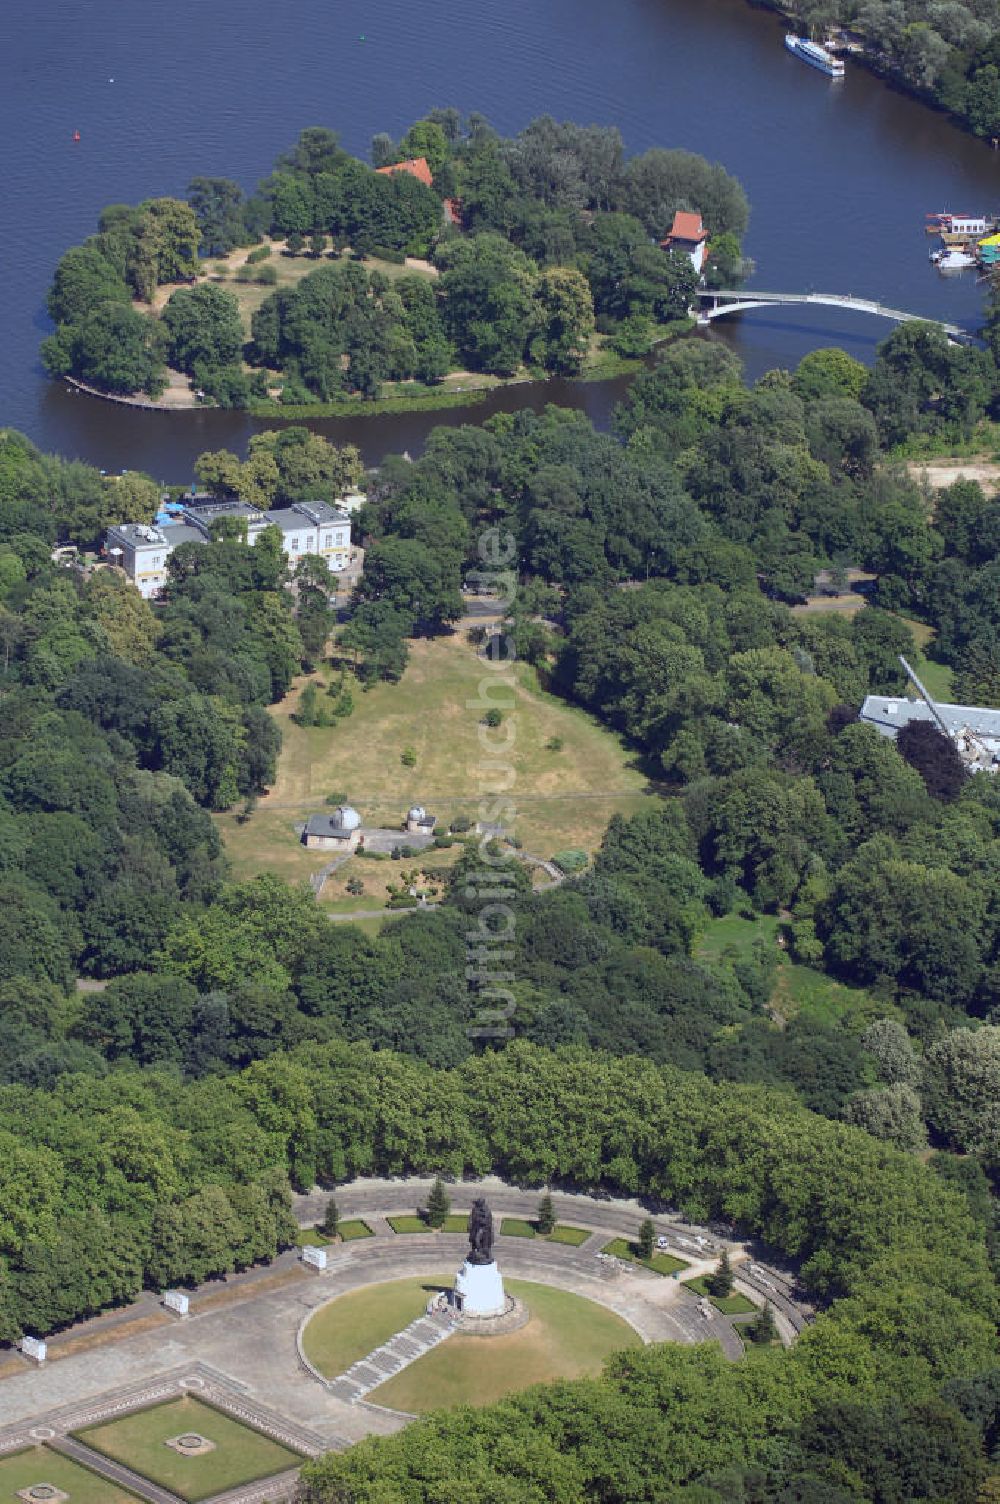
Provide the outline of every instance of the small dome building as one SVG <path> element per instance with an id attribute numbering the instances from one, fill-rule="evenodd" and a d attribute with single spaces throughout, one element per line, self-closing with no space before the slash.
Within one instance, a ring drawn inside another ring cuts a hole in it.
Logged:
<path id="1" fill-rule="evenodd" d="M 341 851 L 346 853 L 355 850 L 362 839 L 361 816 L 353 806 L 342 805 L 327 813 L 312 814 L 308 819 L 302 832 L 302 842 L 309 849 Z"/>
<path id="2" fill-rule="evenodd" d="M 407 832 L 425 835 L 432 834 L 436 821 L 435 817 L 428 814 L 423 806 L 414 805 L 407 812 L 405 823 L 405 828 Z"/>

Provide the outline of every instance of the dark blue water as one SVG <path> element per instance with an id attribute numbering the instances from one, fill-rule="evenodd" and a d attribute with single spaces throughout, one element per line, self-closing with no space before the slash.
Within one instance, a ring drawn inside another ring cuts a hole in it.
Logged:
<path id="1" fill-rule="evenodd" d="M 961 323 L 976 323 L 982 299 L 971 274 L 945 280 L 928 266 L 924 211 L 994 207 L 1000 200 L 999 156 L 856 68 L 837 86 L 785 53 L 775 17 L 735 0 L 480 0 L 424 0 L 333 0 L 239 1 L 45 0 L 4 10 L 4 78 L 0 96 L 0 256 L 0 423 L 19 427 L 41 445 L 112 468 L 143 466 L 162 479 L 187 480 L 192 457 L 206 447 L 242 447 L 254 425 L 230 414 L 145 415 L 69 394 L 40 371 L 36 347 L 46 329 L 43 296 L 59 254 L 91 231 L 104 204 L 183 192 L 192 175 L 230 175 L 250 189 L 305 124 L 334 126 L 348 149 L 363 156 L 375 131 L 398 133 L 429 107 L 446 104 L 484 113 L 506 134 L 539 114 L 619 125 L 631 152 L 656 144 L 687 147 L 721 161 L 744 181 L 754 210 L 747 246 L 763 289 L 849 291 Z M 890 326 L 848 314 L 789 310 L 751 314 L 723 329 L 754 375 L 773 365 L 793 365 L 809 347 L 836 341 L 866 360 Z M 331 436 L 360 442 L 369 460 L 390 449 L 417 448 L 430 424 L 469 417 L 453 413 L 320 424 Z M 619 388 L 556 387 L 505 393 L 502 405 L 573 399 L 603 422 Z"/>

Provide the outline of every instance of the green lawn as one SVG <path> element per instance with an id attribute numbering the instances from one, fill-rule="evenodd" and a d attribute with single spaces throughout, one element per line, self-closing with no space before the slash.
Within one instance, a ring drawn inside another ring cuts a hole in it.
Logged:
<path id="1" fill-rule="evenodd" d="M 616 1238 L 605 1244 L 602 1251 L 607 1254 L 631 1262 L 638 1263 L 663 1276 L 667 1276 L 690 1267 L 688 1263 L 669 1254 L 656 1252 L 649 1259 L 640 1259 L 637 1254 L 635 1244 L 624 1238 Z"/>
<path id="2" fill-rule="evenodd" d="M 786 1021 L 799 1014 L 811 1017 L 815 1022 L 831 1025 L 847 1019 L 854 1030 L 860 1032 L 875 1018 L 894 1013 L 892 1006 L 873 998 L 865 989 L 848 986 L 835 980 L 820 970 L 794 962 L 781 951 L 769 1005 L 773 1014 Z M 760 939 L 773 946 L 781 922 L 776 915 L 761 915 L 748 918 L 738 915 L 728 915 L 712 921 L 695 943 L 696 958 L 715 964 L 749 959 L 755 942 Z"/>
<path id="3" fill-rule="evenodd" d="M 386 1219 L 395 1233 L 402 1234 L 409 1234 L 427 1232 L 431 1230 L 425 1220 L 417 1214 L 402 1214 L 390 1216 Z"/>
<path id="4" fill-rule="evenodd" d="M 72 1504 L 136 1504 L 136 1495 L 126 1491 L 78 1464 L 42 1446 L 38 1446 L 0 1458 L 0 1501 L 14 1500 L 20 1491 L 38 1484 L 50 1484 L 68 1495 Z"/>
<path id="5" fill-rule="evenodd" d="M 338 1231 L 341 1238 L 344 1242 L 373 1236 L 373 1232 L 370 1226 L 362 1219 L 352 1219 L 339 1222 Z"/>
<path id="6" fill-rule="evenodd" d="M 332 1240 L 316 1227 L 305 1227 L 299 1229 L 296 1241 L 296 1246 L 303 1247 L 327 1247 Z"/>
<path id="7" fill-rule="evenodd" d="M 507 1217 L 502 1219 L 499 1232 L 504 1235 L 525 1238 L 534 1238 L 537 1234 L 537 1229 L 534 1223 L 523 1219 Z"/>
<path id="8" fill-rule="evenodd" d="M 642 1345 L 639 1336 L 624 1320 L 597 1303 L 552 1287 L 521 1281 L 504 1281 L 509 1292 L 525 1302 L 531 1314 L 529 1322 L 519 1331 L 485 1340 L 460 1333 L 448 1339 L 382 1385 L 368 1397 L 375 1403 L 416 1414 L 459 1404 L 485 1405 L 537 1383 L 599 1373 L 607 1357 L 613 1352 Z"/>
<path id="9" fill-rule="evenodd" d="M 426 1308 L 427 1301 L 434 1292 L 454 1286 L 453 1274 L 436 1277 L 419 1277 L 370 1286 L 341 1296 L 319 1309 L 305 1327 L 302 1340 L 306 1357 L 326 1377 L 336 1376 L 418 1318 Z"/>
<path id="10" fill-rule="evenodd" d="M 684 1282 L 685 1287 L 697 1294 L 708 1298 L 715 1307 L 724 1314 L 735 1315 L 750 1314 L 755 1312 L 757 1308 L 751 1301 L 735 1290 L 727 1297 L 716 1297 L 709 1293 L 706 1276 L 700 1276 Z"/>
<path id="11" fill-rule="evenodd" d="M 918 647 L 909 661 L 932 698 L 951 703 L 953 671 L 949 666 L 936 662 L 927 656 L 927 652 L 936 634 L 931 626 L 912 618 L 900 617 L 901 621 L 911 632 Z M 911 685 L 906 692 L 913 697 L 917 693 Z"/>
<path id="12" fill-rule="evenodd" d="M 442 823 L 456 817 L 475 819 L 482 798 L 474 775 L 482 757 L 478 744 L 480 714 L 466 702 L 477 701 L 483 666 L 462 630 L 452 636 L 410 643 L 410 663 L 400 684 L 378 684 L 366 693 L 355 692 L 355 713 L 332 728 L 301 728 L 291 719 L 304 679 L 271 712 L 284 737 L 275 783 L 244 825 L 231 813 L 216 816 L 236 878 L 245 878 L 267 869 L 293 881 L 306 880 L 330 860 L 330 853 L 305 851 L 293 827 L 311 812 L 322 810 L 327 793 L 343 790 L 368 824 L 397 826 L 410 803 L 425 804 Z M 516 739 L 511 749 L 517 810 L 516 831 L 528 852 L 546 857 L 570 847 L 594 852 L 613 813 L 634 813 L 649 803 L 648 783 L 623 741 L 582 710 L 542 691 L 530 666 L 518 664 L 511 717 L 516 717 Z M 375 871 L 400 866 L 355 860 L 334 874 L 324 889 L 324 901 L 340 900 L 351 872 L 375 883 Z M 416 766 L 406 769 L 400 762 L 401 750 L 409 745 L 417 752 Z M 546 748 L 552 737 L 563 742 L 558 752 Z M 372 908 L 375 904 L 362 897 L 356 906 Z"/>
<path id="13" fill-rule="evenodd" d="M 445 1219 L 444 1225 L 441 1230 L 450 1233 L 466 1233 L 468 1230 L 468 1214 L 449 1214 Z"/>
<path id="14" fill-rule="evenodd" d="M 302 1461 L 299 1454 L 188 1395 L 76 1433 L 79 1439 L 98 1452 L 120 1462 L 187 1501 L 199 1501 L 230 1488 L 288 1470 Z M 185 1457 L 172 1450 L 165 1442 L 187 1431 L 198 1432 L 216 1444 L 214 1451 L 195 1457 Z"/>
<path id="15" fill-rule="evenodd" d="M 508 1217 L 502 1219 L 500 1231 L 503 1235 L 524 1238 L 541 1238 L 548 1241 L 573 1246 L 580 1246 L 590 1235 L 590 1230 L 557 1223 L 550 1234 L 540 1234 L 536 1222 L 525 1219 Z"/>
<path id="16" fill-rule="evenodd" d="M 746 918 L 735 913 L 712 921 L 698 939 L 695 946 L 696 957 L 712 963 L 727 960 L 749 960 L 755 942 L 761 938 L 773 945 L 780 922 L 776 915 L 763 915 Z"/>
<path id="17" fill-rule="evenodd" d="M 572 1246 L 581 1246 L 591 1235 L 592 1230 L 563 1224 L 557 1224 L 549 1236 L 549 1241 Z"/>

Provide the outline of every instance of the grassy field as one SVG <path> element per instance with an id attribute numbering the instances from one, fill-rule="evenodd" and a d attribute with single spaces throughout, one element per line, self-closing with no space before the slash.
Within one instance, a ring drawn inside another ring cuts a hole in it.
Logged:
<path id="1" fill-rule="evenodd" d="M 483 667 L 462 631 L 448 638 L 411 643 L 410 663 L 402 682 L 356 693 L 354 715 L 333 728 L 300 728 L 291 718 L 305 679 L 272 712 L 284 735 L 283 749 L 274 786 L 243 825 L 232 812 L 217 817 L 236 876 L 247 877 L 268 869 L 290 880 L 305 880 L 329 862 L 331 853 L 305 851 L 293 827 L 311 812 L 323 809 L 327 793 L 345 793 L 369 825 L 399 826 L 410 803 L 424 804 L 442 823 L 459 816 L 475 819 L 483 797 L 477 776 L 484 762 L 478 739 L 481 711 L 466 704 L 477 699 Z M 515 737 L 508 757 L 515 773 L 509 797 L 517 811 L 515 830 L 527 851 L 545 857 L 569 847 L 595 851 L 612 813 L 638 811 L 650 797 L 646 779 L 621 739 L 583 712 L 542 691 L 528 665 L 517 665 L 513 710 L 507 718 Z M 336 872 L 324 889 L 324 901 L 344 900 L 349 877 L 360 877 L 366 890 L 357 907 L 378 907 L 386 880 L 398 882 L 401 863 L 353 858 Z M 438 869 L 456 860 L 461 847 L 429 855 L 421 864 Z M 416 766 L 403 768 L 399 757 L 406 746 L 416 750 Z M 560 751 L 546 749 L 553 737 L 562 740 Z"/>
<path id="2" fill-rule="evenodd" d="M 0 1501 L 14 1500 L 20 1491 L 39 1484 L 50 1484 L 68 1495 L 72 1504 L 136 1504 L 136 1496 L 119 1488 L 89 1470 L 41 1445 L 0 1458 Z"/>
<path id="3" fill-rule="evenodd" d="M 436 1292 L 453 1286 L 454 1274 L 437 1277 L 420 1277 L 370 1286 L 341 1296 L 319 1309 L 306 1326 L 302 1339 L 305 1356 L 326 1377 L 336 1376 L 418 1318 L 426 1308 L 429 1298 Z"/>
<path id="4" fill-rule="evenodd" d="M 78 1432 L 79 1439 L 98 1452 L 120 1462 L 187 1501 L 199 1501 L 227 1489 L 292 1468 L 302 1460 L 299 1454 L 189 1396 L 184 1397 Z M 184 1457 L 165 1444 L 170 1439 L 188 1431 L 199 1433 L 216 1444 L 214 1450 L 201 1456 Z"/>
<path id="5" fill-rule="evenodd" d="M 540 1382 L 597 1374 L 610 1353 L 642 1344 L 636 1332 L 621 1318 L 590 1300 L 540 1284 L 506 1280 L 507 1291 L 525 1301 L 531 1314 L 528 1324 L 516 1332 L 491 1338 L 486 1352 L 483 1339 L 457 1333 L 372 1392 L 370 1399 L 375 1403 L 416 1414 L 459 1404 L 485 1405 Z"/>
<path id="6" fill-rule="evenodd" d="M 917 650 L 911 660 L 911 665 L 932 698 L 951 703 L 953 671 L 949 666 L 935 662 L 925 655 L 935 636 L 935 630 L 927 624 L 911 618 L 900 617 L 911 632 L 917 644 Z M 909 695 L 915 695 L 916 691 L 911 686 L 908 690 Z"/>
<path id="7" fill-rule="evenodd" d="M 707 1285 L 707 1276 L 701 1276 L 683 1282 L 685 1287 L 697 1295 L 706 1297 L 722 1313 L 732 1315 L 752 1314 L 757 1309 L 753 1303 L 740 1293 L 735 1291 L 726 1297 L 717 1297 L 710 1294 Z"/>
<path id="8" fill-rule="evenodd" d="M 786 1021 L 799 1014 L 812 1017 L 815 1022 L 832 1025 L 846 1018 L 859 1032 L 874 1018 L 890 1015 L 893 1011 L 891 1004 L 875 999 L 864 989 L 844 985 L 818 970 L 791 961 L 785 953 L 781 953 L 769 1005 L 772 1014 Z M 775 943 L 780 921 L 774 914 L 746 918 L 735 914 L 712 921 L 695 946 L 696 957 L 715 964 L 727 960 L 748 959 L 755 941 L 762 938 L 771 946 Z"/>
<path id="9" fill-rule="evenodd" d="M 648 1259 L 639 1258 L 636 1251 L 636 1245 L 624 1238 L 616 1238 L 604 1245 L 602 1251 L 611 1256 L 631 1262 L 639 1263 L 656 1273 L 666 1276 L 688 1268 L 688 1263 L 669 1254 L 656 1252 Z"/>

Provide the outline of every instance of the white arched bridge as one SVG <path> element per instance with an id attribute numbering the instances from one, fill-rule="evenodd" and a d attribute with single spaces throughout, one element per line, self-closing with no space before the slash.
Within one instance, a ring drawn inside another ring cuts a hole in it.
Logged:
<path id="1" fill-rule="evenodd" d="M 963 327 L 891 307 L 872 300 L 846 295 L 813 292 L 793 293 L 699 289 L 697 295 L 701 302 L 698 318 L 699 325 L 706 326 L 714 320 L 753 309 L 794 305 L 809 305 L 845 309 L 886 319 L 896 323 L 919 321 L 937 324 L 953 342 L 973 343 L 975 336 Z"/>

